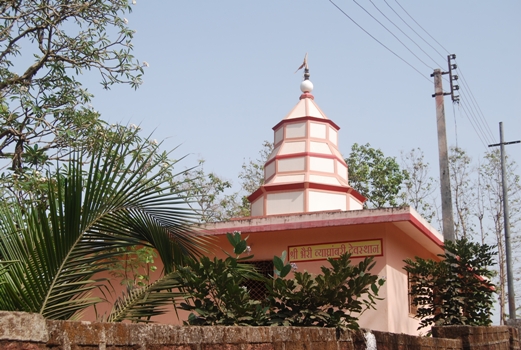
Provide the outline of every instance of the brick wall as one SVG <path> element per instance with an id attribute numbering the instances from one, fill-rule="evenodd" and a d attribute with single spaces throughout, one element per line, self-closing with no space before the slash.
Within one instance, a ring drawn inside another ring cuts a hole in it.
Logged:
<path id="1" fill-rule="evenodd" d="M 434 337 L 456 339 L 460 339 L 462 343 L 462 349 L 467 350 L 519 350 L 519 347 L 515 345 L 511 338 L 513 337 L 518 338 L 517 330 L 513 328 L 505 326 L 485 327 L 455 326 L 449 327 L 434 327 L 432 332 Z"/>
<path id="2" fill-rule="evenodd" d="M 40 315 L 21 313 L 0 312 L 0 349 L 21 350 L 45 349 L 60 350 L 175 350 L 338 350 L 365 350 L 367 346 L 366 341 L 375 341 L 378 350 L 485 350 L 519 350 L 519 335 L 516 327 L 438 327 L 433 329 L 433 337 L 418 337 L 402 334 L 396 334 L 374 331 L 369 334 L 364 331 L 354 331 L 338 332 L 334 329 L 321 328 L 272 327 L 189 327 L 153 324 L 99 323 L 45 320 Z"/>

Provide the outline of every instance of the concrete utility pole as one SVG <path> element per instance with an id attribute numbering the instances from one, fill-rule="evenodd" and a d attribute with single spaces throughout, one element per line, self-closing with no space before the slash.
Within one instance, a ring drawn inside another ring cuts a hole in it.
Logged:
<path id="1" fill-rule="evenodd" d="M 500 146 L 502 181 L 503 199 L 504 217 L 505 249 L 507 273 L 508 294 L 509 312 L 509 318 L 515 321 L 516 317 L 515 295 L 514 286 L 514 281 L 512 267 L 510 233 L 509 213 L 508 196 L 508 188 L 506 171 L 506 167 L 504 146 L 510 144 L 520 143 L 521 141 L 504 142 L 503 133 L 503 123 L 499 122 L 500 139 L 500 143 L 489 145 L 489 147 Z"/>
<path id="2" fill-rule="evenodd" d="M 448 154 L 445 119 L 444 102 L 444 95 L 449 95 L 452 93 L 444 93 L 442 86 L 442 74 L 447 74 L 449 73 L 444 73 L 439 69 L 435 69 L 431 77 L 434 77 L 435 94 L 431 96 L 435 97 L 438 140 L 440 175 L 440 184 L 442 207 L 443 235 L 445 241 L 454 241 L 455 239 L 453 213 L 449 171 Z"/>

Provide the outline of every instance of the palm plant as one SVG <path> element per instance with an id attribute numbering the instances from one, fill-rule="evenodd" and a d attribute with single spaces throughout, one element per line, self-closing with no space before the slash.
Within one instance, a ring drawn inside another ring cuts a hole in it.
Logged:
<path id="1" fill-rule="evenodd" d="M 23 205 L 0 203 L 0 267 L 4 270 L 0 277 L 0 310 L 35 312 L 49 319 L 74 319 L 86 308 L 103 300 L 91 294 L 94 289 L 103 287 L 106 281 L 98 277 L 100 272 L 106 270 L 111 259 L 123 253 L 121 248 L 138 245 L 155 248 L 163 263 L 165 275 L 171 273 L 176 264 L 182 264 L 184 258 L 198 255 L 208 247 L 205 237 L 195 234 L 192 225 L 194 215 L 186 204 L 186 197 L 183 191 L 172 189 L 168 184 L 167 168 L 162 166 L 163 158 L 154 153 L 147 154 L 139 148 L 133 150 L 122 138 L 108 143 L 86 155 L 78 153 L 51 178 L 46 180 L 45 200 Z M 172 285 L 162 283 L 162 289 L 171 289 Z M 10 261 L 7 266 L 1 262 Z"/>

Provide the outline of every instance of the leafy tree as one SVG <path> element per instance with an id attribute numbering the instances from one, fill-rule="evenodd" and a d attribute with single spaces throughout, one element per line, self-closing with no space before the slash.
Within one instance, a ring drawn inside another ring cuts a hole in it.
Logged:
<path id="1" fill-rule="evenodd" d="M 249 159 L 248 162 L 244 162 L 242 166 L 242 170 L 239 174 L 239 179 L 241 180 L 241 184 L 242 190 L 246 192 L 248 196 L 249 195 L 256 191 L 260 186 L 264 184 L 264 166 L 269 157 L 273 150 L 273 143 L 265 140 L 259 153 L 259 158 L 255 159 L 256 160 Z"/>
<path id="2" fill-rule="evenodd" d="M 242 169 L 238 176 L 241 183 L 241 191 L 230 197 L 231 209 L 229 212 L 233 214 L 232 217 L 246 217 L 251 215 L 250 203 L 247 198 L 250 195 L 255 192 L 258 188 L 264 184 L 264 166 L 273 150 L 273 143 L 269 141 L 265 140 L 259 153 L 259 157 L 254 160 L 250 159 L 242 164 Z"/>
<path id="3" fill-rule="evenodd" d="M 440 326 L 445 325 L 463 325 L 486 326 L 491 324 L 491 316 L 494 299 L 495 287 L 490 281 L 494 274 L 489 268 L 494 265 L 495 246 L 481 245 L 464 239 L 445 242 L 445 254 L 440 254 L 441 261 L 418 258 L 404 260 L 407 265 L 403 268 L 409 273 L 413 303 L 418 307 L 416 317 L 421 319 L 419 329 L 432 325 Z"/>
<path id="4" fill-rule="evenodd" d="M 381 150 L 372 148 L 370 144 L 362 145 L 355 143 L 352 146 L 350 155 L 346 160 L 349 171 L 349 184 L 368 199 L 364 205 L 369 207 L 380 208 L 386 206 L 396 206 L 401 205 L 402 200 L 400 193 L 403 182 L 408 179 L 408 173 L 400 168 L 394 157 L 386 157 Z"/>
<path id="5" fill-rule="evenodd" d="M 241 190 L 237 192 L 230 192 L 232 188 L 232 182 L 224 179 L 213 172 L 206 172 L 204 168 L 205 159 L 201 159 L 198 166 L 188 170 L 183 176 L 183 180 L 180 185 L 173 184 L 173 186 L 181 186 L 191 198 L 190 205 L 196 212 L 200 214 L 200 219 L 202 223 L 224 221 L 234 218 L 250 216 L 250 204 L 247 197 L 260 187 L 264 182 L 264 165 L 273 148 L 273 144 L 268 141 L 264 141 L 262 149 L 259 153 L 260 157 L 255 160 L 250 159 L 242 164 L 242 170 L 238 176 L 241 183 Z"/>
<path id="6" fill-rule="evenodd" d="M 499 301 L 499 306 L 501 317 L 501 323 L 505 323 L 506 317 L 504 310 L 507 301 L 506 288 L 506 264 L 505 260 L 503 198 L 500 157 L 499 150 L 486 153 L 477 166 L 473 164 L 472 160 L 463 149 L 451 146 L 449 156 L 451 179 L 451 186 L 455 219 L 455 231 L 458 237 L 474 238 L 484 244 L 488 242 L 498 247 L 497 262 L 497 275 L 493 278 L 498 287 Z M 507 174 L 510 211 L 510 222 L 512 250 L 514 261 L 518 261 L 520 257 L 518 253 L 521 242 L 518 228 L 521 217 L 521 180 L 517 172 L 517 166 L 515 162 L 507 157 Z M 420 189 L 426 183 L 415 175 L 410 166 L 405 165 L 404 169 L 409 172 L 410 177 L 406 182 L 406 191 L 409 186 Z M 425 202 L 435 202 L 436 198 L 433 193 Z M 408 203 L 415 203 L 408 194 Z M 434 214 L 432 219 L 438 219 L 439 215 Z M 433 204 L 432 208 L 436 210 L 439 206 Z M 520 282 L 516 280 L 516 285 Z"/>
<path id="7" fill-rule="evenodd" d="M 3 174 L 1 179 L 9 188 L 9 192 L 17 192 L 10 182 L 20 179 L 38 189 L 45 185 L 39 182 L 40 173 L 55 160 L 64 160 L 77 149 L 89 150 L 102 140 L 106 140 L 107 127 L 89 103 L 92 97 L 77 78 L 90 70 L 98 73 L 103 86 L 108 89 L 114 84 L 124 83 L 136 88 L 141 84 L 141 75 L 146 62 L 140 63 L 131 55 L 133 31 L 127 27 L 127 21 L 123 16 L 132 9 L 127 0 L 106 0 L 94 1 L 72 0 L 68 1 L 54 0 L 7 0 L 0 3 L 0 159 L 5 159 L 18 177 L 14 179 L 9 172 Z"/>
<path id="8" fill-rule="evenodd" d="M 402 165 L 403 169 L 408 175 L 404 181 L 404 193 L 405 195 L 404 202 L 413 207 L 426 219 L 430 221 L 435 218 L 436 212 L 436 205 L 432 197 L 437 188 L 437 182 L 430 175 L 430 170 L 429 163 L 425 161 L 423 152 L 420 148 L 416 148 L 405 154 L 402 151 Z"/>
<path id="9" fill-rule="evenodd" d="M 208 245 L 203 238 L 195 235 L 191 225 L 195 216 L 186 204 L 186 197 L 183 191 L 171 193 L 168 178 L 162 179 L 169 167 L 158 167 L 164 160 L 162 155 L 151 153 L 140 159 L 147 152 L 141 152 L 146 146 L 136 149 L 124 142 L 127 136 L 124 132 L 118 140 L 105 143 L 103 148 L 97 148 L 90 157 L 76 151 L 66 167 L 60 168 L 54 178 L 47 176 L 44 181 L 47 195 L 45 202 L 33 202 L 18 206 L 3 202 L 0 206 L 0 253 L 3 261 L 10 261 L 4 274 L 0 276 L 0 310 L 35 312 L 52 319 L 70 319 L 86 308 L 102 300 L 90 295 L 91 290 L 105 287 L 106 280 L 96 277 L 99 272 L 106 270 L 114 258 L 122 255 L 123 248 L 139 245 L 154 248 L 163 263 L 166 275 L 173 271 L 175 264 L 182 264 L 187 257 L 199 255 Z"/>
<path id="10" fill-rule="evenodd" d="M 232 187 L 232 182 L 223 179 L 213 172 L 206 173 L 204 169 L 205 160 L 200 160 L 198 166 L 187 171 L 182 176 L 182 180 L 177 184 L 172 184 L 184 190 L 190 199 L 189 204 L 192 209 L 199 214 L 200 221 L 204 223 L 213 222 L 224 221 L 234 216 L 237 205 L 235 201 L 237 196 L 234 194 L 225 194 L 224 192 Z"/>
<path id="11" fill-rule="evenodd" d="M 456 238 L 467 238 L 471 236 L 474 231 L 474 225 L 472 219 L 474 211 L 476 207 L 476 199 L 475 184 L 470 175 L 475 172 L 471 164 L 471 159 L 464 150 L 458 147 L 451 147 L 449 151 L 449 169 L 451 181 L 451 187 L 454 212 L 454 229 Z"/>
<path id="12" fill-rule="evenodd" d="M 504 220 L 503 203 L 504 199 L 503 194 L 501 174 L 501 160 L 499 149 L 485 154 L 485 162 L 479 167 L 479 179 L 481 187 L 482 196 L 483 214 L 486 221 L 481 235 L 486 238 L 487 232 L 492 234 L 487 238 L 493 240 L 498 247 L 497 263 L 498 267 L 498 274 L 497 276 L 501 321 L 504 325 L 507 318 L 505 310 L 508 297 L 506 293 L 507 287 L 505 246 L 504 239 Z M 515 173 L 517 166 L 513 160 L 507 158 L 506 165 L 507 170 L 506 173 L 508 186 L 507 190 L 509 198 L 510 213 L 511 250 L 515 259 L 520 246 L 519 230 L 517 227 L 521 219 L 521 177 Z"/>
<path id="13" fill-rule="evenodd" d="M 150 277 L 151 273 L 157 270 L 157 266 L 154 264 L 157 257 L 156 251 L 152 248 L 148 247 L 132 246 L 133 247 L 116 248 L 122 253 L 115 256 L 110 259 L 112 263 L 108 265 L 108 270 L 111 276 L 118 280 L 120 284 L 131 288 L 135 286 L 145 287 L 151 282 Z"/>

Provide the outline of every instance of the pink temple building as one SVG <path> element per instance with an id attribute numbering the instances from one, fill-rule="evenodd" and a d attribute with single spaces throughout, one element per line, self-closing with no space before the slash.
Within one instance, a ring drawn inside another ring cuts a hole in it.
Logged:
<path id="1" fill-rule="evenodd" d="M 417 257 L 437 259 L 437 254 L 443 253 L 443 237 L 411 207 L 376 209 L 363 209 L 364 197 L 349 185 L 348 166 L 338 148 L 340 140 L 339 127 L 319 108 L 312 95 L 313 85 L 309 80 L 309 72 L 306 66 L 305 78 L 301 85 L 302 93 L 295 107 L 279 122 L 274 126 L 274 148 L 264 167 L 264 184 L 249 196 L 252 217 L 205 225 L 205 231 L 216 238 L 218 246 L 230 250 L 226 232 L 241 231 L 248 239 L 256 266 L 267 274 L 273 275 L 272 257 L 286 251 L 289 261 L 297 264 L 298 270 L 319 273 L 327 258 L 338 256 L 345 251 L 350 252 L 354 263 L 367 256 L 374 257 L 376 264 L 372 272 L 384 277 L 386 281 L 378 294 L 384 299 L 379 301 L 375 310 L 368 310 L 360 317 L 360 326 L 372 330 L 418 335 L 419 320 L 415 319 L 410 306 L 408 278 L 403 259 Z M 176 313 L 172 312 L 155 318 L 154 321 L 169 324 L 180 324 L 188 315 L 180 311 L 178 320 Z M 93 312 L 86 312 L 84 319 L 95 320 Z"/>
<path id="2" fill-rule="evenodd" d="M 335 257 L 346 251 L 351 252 L 354 264 L 358 259 L 372 255 L 377 263 L 372 272 L 387 278 L 380 292 L 382 299 L 374 310 L 365 311 L 360 320 L 361 328 L 399 333 L 418 334 L 419 322 L 412 313 L 408 291 L 408 279 L 403 260 L 417 256 L 436 259 L 442 252 L 443 237 L 412 208 L 362 209 L 365 198 L 349 185 L 348 166 L 338 149 L 340 127 L 330 120 L 318 106 L 312 94 L 313 85 L 309 80 L 309 72 L 306 66 L 305 80 L 301 84 L 302 93 L 297 104 L 274 128 L 274 149 L 264 166 L 264 184 L 247 198 L 251 201 L 251 217 L 207 225 L 208 232 L 217 237 L 223 247 L 229 246 L 224 234 L 238 230 L 249 237 L 248 241 L 258 267 L 272 273 L 273 269 L 270 263 L 274 256 L 286 251 L 290 262 L 296 263 L 299 269 L 318 274 L 328 257 Z"/>

